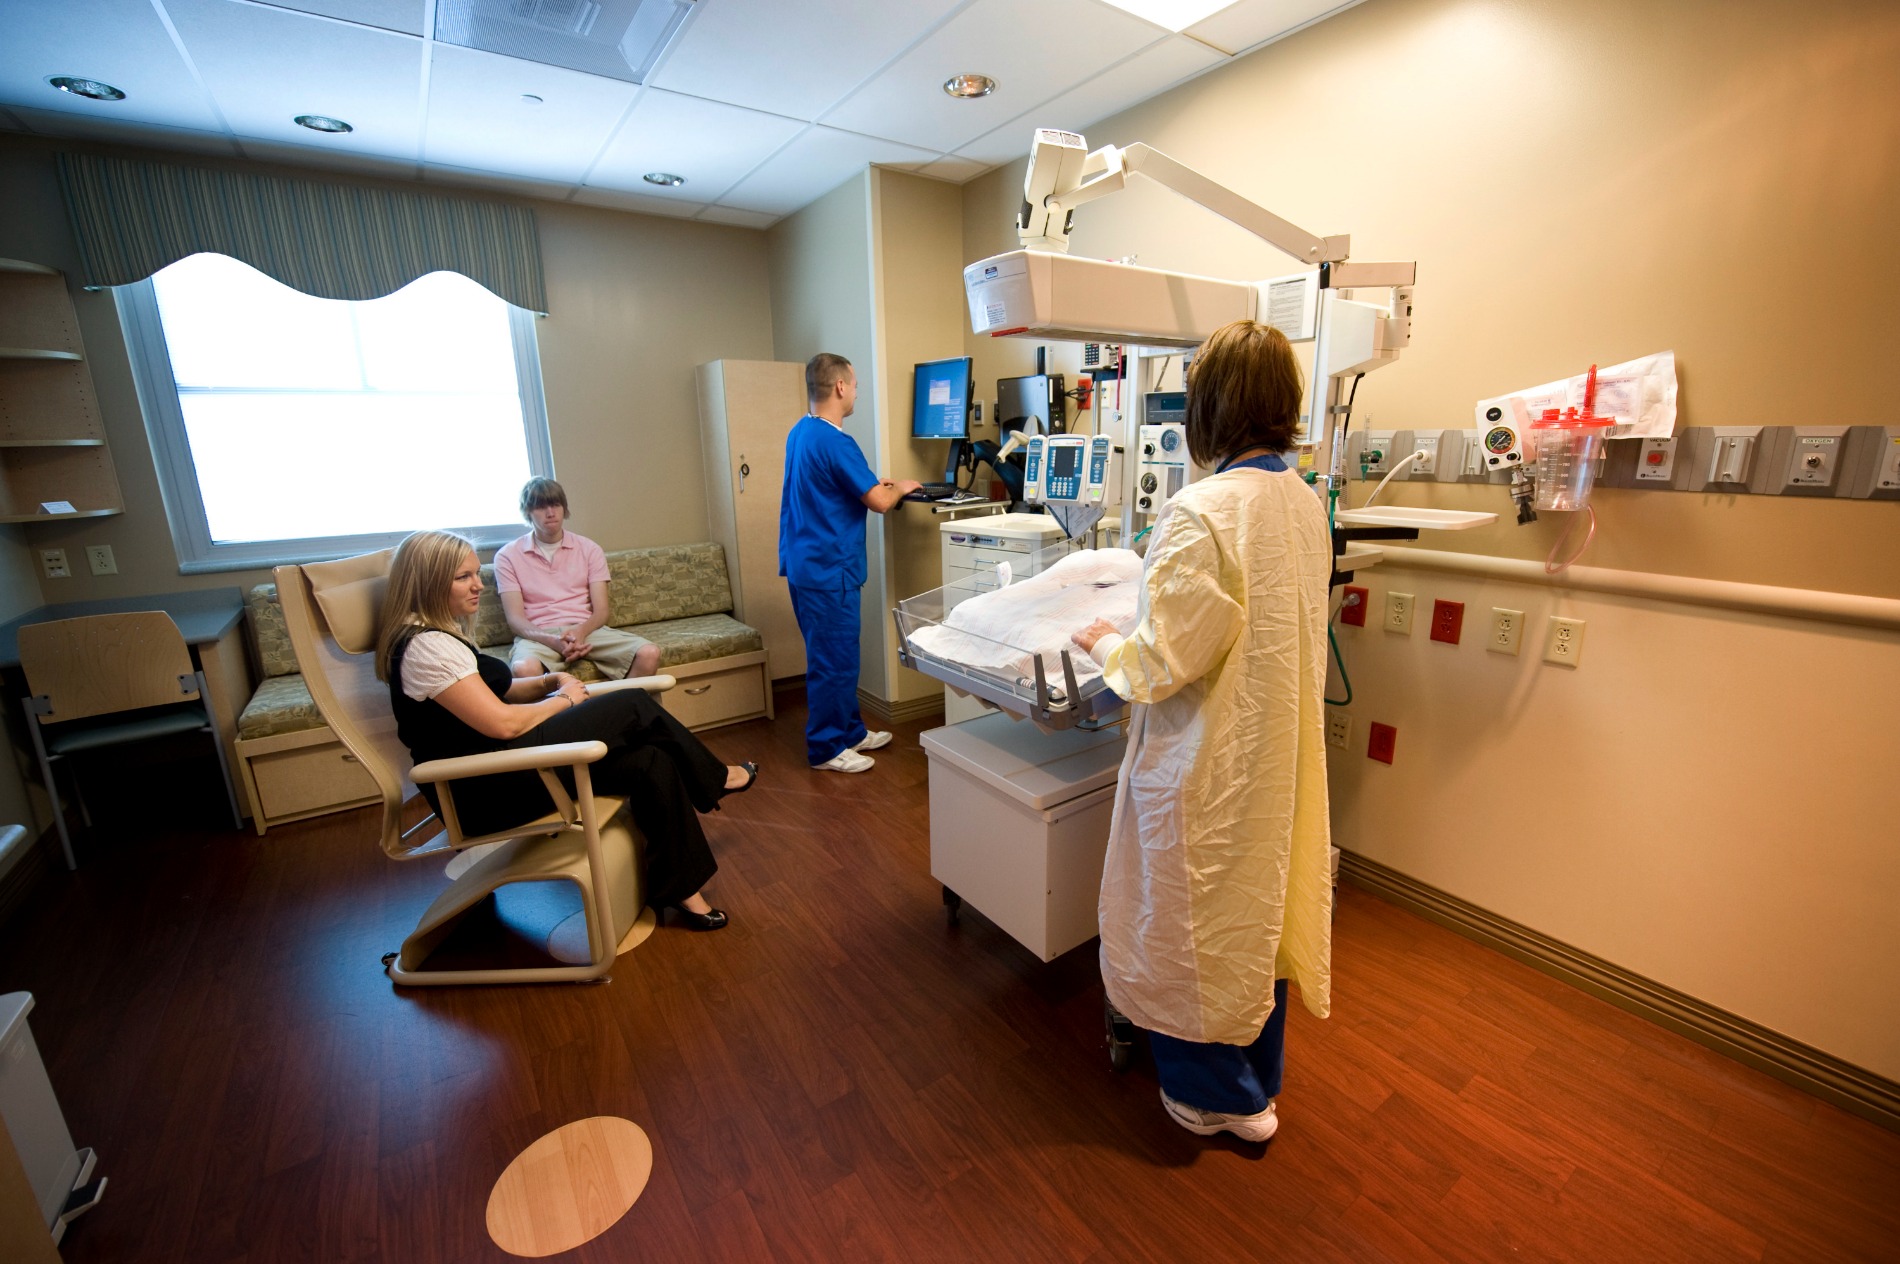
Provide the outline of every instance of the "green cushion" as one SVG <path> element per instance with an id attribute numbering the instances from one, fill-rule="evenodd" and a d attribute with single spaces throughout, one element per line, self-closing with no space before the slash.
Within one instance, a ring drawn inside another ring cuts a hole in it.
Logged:
<path id="1" fill-rule="evenodd" d="M 712 614 L 632 626 L 628 630 L 657 644 L 662 650 L 661 672 L 670 667 L 763 649 L 762 636 L 758 631 L 724 614 Z"/>
<path id="2" fill-rule="evenodd" d="M 606 556 L 610 574 L 611 625 L 640 631 L 640 625 L 732 611 L 733 606 L 729 576 L 722 546 L 714 542 L 686 545 L 664 546 L 609 552 Z"/>
<path id="3" fill-rule="evenodd" d="M 265 677 L 277 677 L 295 673 L 300 670 L 288 634 L 282 609 L 276 600 L 275 583 L 263 583 L 251 588 L 245 598 L 247 625 L 260 671 Z"/>

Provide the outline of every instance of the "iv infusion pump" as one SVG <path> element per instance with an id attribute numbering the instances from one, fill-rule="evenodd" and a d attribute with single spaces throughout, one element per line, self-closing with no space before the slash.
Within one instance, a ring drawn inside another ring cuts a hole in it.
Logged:
<path id="1" fill-rule="evenodd" d="M 1024 499 L 1027 503 L 1066 504 L 1103 506 L 1109 503 L 1113 478 L 1112 443 L 1108 435 L 1037 435 L 1028 440 L 1024 479 Z"/>

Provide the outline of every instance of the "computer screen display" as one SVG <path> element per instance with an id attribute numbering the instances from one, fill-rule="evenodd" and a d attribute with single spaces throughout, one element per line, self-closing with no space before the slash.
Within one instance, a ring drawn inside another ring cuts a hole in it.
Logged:
<path id="1" fill-rule="evenodd" d="M 968 438 L 968 418 L 972 394 L 972 361 L 969 356 L 918 364 L 915 369 L 912 437 L 917 438 L 944 439 Z"/>

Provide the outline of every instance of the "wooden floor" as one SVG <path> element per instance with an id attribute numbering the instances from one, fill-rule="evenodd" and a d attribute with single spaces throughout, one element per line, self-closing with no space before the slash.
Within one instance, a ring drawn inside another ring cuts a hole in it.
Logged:
<path id="1" fill-rule="evenodd" d="M 707 822 L 722 867 L 711 893 L 735 921 L 723 934 L 661 929 L 602 985 L 394 991 L 379 967 L 441 882 L 439 865 L 386 862 L 366 812 L 276 829 L 265 837 L 143 822 L 134 805 L 92 837 L 78 875 L 52 878 L 0 934 L 0 989 L 34 992 L 32 1024 L 77 1142 L 97 1147 L 110 1191 L 65 1241 L 66 1261 L 466 1261 L 506 1259 L 483 1231 L 486 1196 L 512 1157 L 552 1128 L 590 1115 L 624 1115 L 651 1135 L 656 1163 L 646 1194 L 612 1230 L 566 1258 L 589 1260 L 1351 1260 L 1827 1261 L 1900 1259 L 1900 1138 L 1349 888 L 1337 913 L 1334 1017 L 1291 1010 L 1280 1136 L 1266 1148 L 1190 1136 L 1163 1116 L 1146 1058 L 1118 1077 L 1105 1059 L 1092 945 L 1044 966 L 972 910 L 950 929 L 928 869 L 926 766 L 913 724 L 863 777 L 806 769 L 796 697 L 779 718 L 710 734 L 721 755 L 762 761 L 761 783 Z"/>

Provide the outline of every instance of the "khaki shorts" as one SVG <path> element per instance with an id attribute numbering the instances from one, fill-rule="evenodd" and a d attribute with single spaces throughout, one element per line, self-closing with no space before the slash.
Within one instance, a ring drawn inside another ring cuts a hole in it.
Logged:
<path id="1" fill-rule="evenodd" d="M 592 648 L 585 657 L 594 663 L 606 679 L 620 679 L 627 676 L 637 652 L 643 647 L 653 643 L 637 635 L 610 627 L 603 626 L 589 635 Z M 532 659 L 551 671 L 563 670 L 566 665 L 560 653 L 537 642 L 517 638 L 510 652 L 511 667 Z"/>

